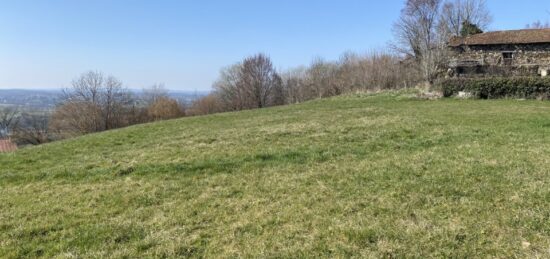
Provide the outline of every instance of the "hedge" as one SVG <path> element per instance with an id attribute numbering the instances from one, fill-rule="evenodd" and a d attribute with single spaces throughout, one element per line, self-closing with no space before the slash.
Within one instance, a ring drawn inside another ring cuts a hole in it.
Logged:
<path id="1" fill-rule="evenodd" d="M 491 78 L 462 78 L 446 79 L 440 82 L 438 85 L 441 89 L 444 97 L 449 97 L 457 95 L 460 92 L 468 92 L 475 98 L 485 99 L 504 98 L 525 98 L 530 99 L 539 98 L 543 98 L 547 99 L 550 95 L 550 77 L 493 77 Z"/>

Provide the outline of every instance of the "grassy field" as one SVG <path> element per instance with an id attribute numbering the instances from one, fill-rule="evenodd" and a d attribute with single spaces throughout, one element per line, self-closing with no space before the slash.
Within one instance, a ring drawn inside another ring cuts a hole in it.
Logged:
<path id="1" fill-rule="evenodd" d="M 386 94 L 344 96 L 284 107 L 191 118 L 137 126 L 21 150 L 12 154 L 0 154 L 0 257 L 178 257 L 500 257 L 550 257 L 550 102 L 503 100 L 488 101 L 447 99 L 432 101 L 421 100 L 401 94 Z"/>

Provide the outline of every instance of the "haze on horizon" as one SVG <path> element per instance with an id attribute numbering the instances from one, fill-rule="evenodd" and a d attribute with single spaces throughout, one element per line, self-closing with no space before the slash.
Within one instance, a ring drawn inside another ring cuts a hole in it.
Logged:
<path id="1" fill-rule="evenodd" d="M 173 0 L 143 1 L 119 0 L 76 1 L 64 0 L 38 1 L 3 1 L 0 10 L 0 89 L 35 89 L 68 87 L 73 78 L 88 70 L 97 70 L 115 76 L 124 82 L 126 87 L 138 89 L 162 82 L 168 89 L 194 91 L 208 91 L 215 80 L 221 68 L 241 60 L 245 56 L 261 52 L 268 54 L 280 70 L 307 64 L 314 58 L 336 59 L 345 51 L 364 52 L 373 49 L 385 48 L 392 39 L 391 29 L 403 5 L 403 0 L 375 1 L 348 0 L 344 1 L 293 1 L 289 0 L 269 1 L 238 0 L 234 1 L 181 1 Z M 520 29 L 537 20 L 547 21 L 549 17 L 547 0 L 524 0 L 520 6 L 515 0 L 487 0 L 493 16 L 491 30 Z"/>

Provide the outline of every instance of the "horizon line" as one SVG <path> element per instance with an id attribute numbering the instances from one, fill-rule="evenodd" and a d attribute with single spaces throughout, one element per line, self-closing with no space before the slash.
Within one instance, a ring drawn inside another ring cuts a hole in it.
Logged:
<path id="1" fill-rule="evenodd" d="M 59 91 L 65 89 L 66 89 L 66 87 L 62 87 L 52 88 L 49 87 L 45 88 L 4 88 L 0 87 L 0 91 L 6 91 L 11 90 L 11 91 L 15 90 L 28 91 Z M 213 91 L 212 89 L 208 90 L 200 90 L 196 89 L 192 90 L 182 89 L 175 89 L 167 88 L 165 89 L 169 92 L 184 92 L 188 93 L 197 92 L 208 93 Z M 147 88 L 125 88 L 131 91 L 142 91 Z"/>

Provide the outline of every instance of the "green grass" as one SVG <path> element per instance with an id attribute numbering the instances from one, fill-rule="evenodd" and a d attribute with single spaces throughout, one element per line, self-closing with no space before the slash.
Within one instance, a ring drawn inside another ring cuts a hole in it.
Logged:
<path id="1" fill-rule="evenodd" d="M 305 257 L 550 257 L 550 102 L 499 100 L 486 101 L 445 99 L 434 101 L 419 100 L 405 95 L 388 93 L 376 95 L 354 95 L 314 101 L 291 106 L 190 118 L 136 126 L 21 150 L 15 153 L 0 155 L 0 257 Z"/>

